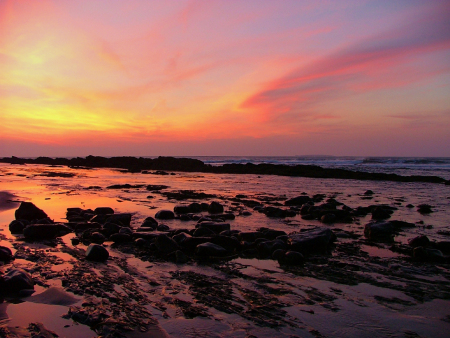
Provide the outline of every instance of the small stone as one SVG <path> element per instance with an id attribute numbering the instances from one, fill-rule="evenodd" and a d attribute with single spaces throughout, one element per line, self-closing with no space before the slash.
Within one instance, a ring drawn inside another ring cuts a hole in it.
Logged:
<path id="1" fill-rule="evenodd" d="M 106 261 L 109 257 L 109 253 L 107 249 L 100 245 L 96 244 L 90 244 L 86 251 L 86 259 L 93 261 Z"/>

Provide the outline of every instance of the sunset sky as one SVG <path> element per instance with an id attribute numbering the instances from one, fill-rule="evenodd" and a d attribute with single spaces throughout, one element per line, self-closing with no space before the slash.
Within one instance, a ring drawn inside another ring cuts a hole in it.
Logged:
<path id="1" fill-rule="evenodd" d="M 172 155 L 181 156 L 220 155 L 307 155 L 313 154 L 375 156 L 450 156 L 450 4 L 449 0 L 431 1 L 356 0 L 352 1 L 252 1 L 152 1 L 146 0 L 76 1 L 70 0 L 16 1 L 0 0 L 0 156 L 51 156 L 122 155 L 145 156 Z"/>

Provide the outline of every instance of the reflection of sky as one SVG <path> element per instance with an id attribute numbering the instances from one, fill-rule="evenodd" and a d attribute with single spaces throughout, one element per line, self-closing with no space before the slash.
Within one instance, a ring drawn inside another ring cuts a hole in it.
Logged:
<path id="1" fill-rule="evenodd" d="M 445 1 L 282 1 L 202 2 L 192 1 L 162 2 L 142 1 L 113 2 L 99 1 L 53 1 L 32 2 L 2 1 L 0 5 L 0 107 L 2 122 L 0 156 L 63 156 L 96 154 L 103 155 L 286 155 L 309 154 L 419 156 L 449 156 L 450 100 L 449 89 L 450 5 Z"/>

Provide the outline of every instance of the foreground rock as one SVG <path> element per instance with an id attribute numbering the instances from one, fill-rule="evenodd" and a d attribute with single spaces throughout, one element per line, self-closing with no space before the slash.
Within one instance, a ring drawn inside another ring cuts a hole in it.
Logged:
<path id="1" fill-rule="evenodd" d="M 100 245 L 96 244 L 90 244 L 86 251 L 86 259 L 93 261 L 97 261 L 99 262 L 106 261 L 109 257 L 109 253 L 107 249 Z"/>
<path id="2" fill-rule="evenodd" d="M 3 246 L 0 246 L 0 261 L 6 262 L 11 260 L 12 258 L 12 254 L 11 250 L 7 247 Z"/>
<path id="3" fill-rule="evenodd" d="M 22 269 L 19 268 L 11 270 L 0 279 L 0 290 L 3 292 L 12 292 L 16 293 L 23 290 L 34 289 L 34 281 L 29 273 Z"/>
<path id="4" fill-rule="evenodd" d="M 15 216 L 16 220 L 24 220 L 31 221 L 36 220 L 43 219 L 48 217 L 46 213 L 30 202 L 22 202 L 18 209 L 15 212 Z"/>
<path id="5" fill-rule="evenodd" d="M 304 231 L 300 233 L 291 235 L 288 236 L 288 243 L 292 251 L 296 251 L 304 254 L 325 252 L 330 249 L 331 245 L 336 241 L 336 236 L 333 231 L 328 228 L 321 228 L 323 227 Z"/>
<path id="6" fill-rule="evenodd" d="M 50 239 L 70 233 L 72 229 L 62 224 L 55 223 L 57 224 L 33 224 L 28 226 L 23 230 L 23 234 L 26 239 L 35 240 Z"/>

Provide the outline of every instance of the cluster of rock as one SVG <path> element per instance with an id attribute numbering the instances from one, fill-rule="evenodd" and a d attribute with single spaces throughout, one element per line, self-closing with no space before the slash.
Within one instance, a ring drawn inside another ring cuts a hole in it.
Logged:
<path id="1" fill-rule="evenodd" d="M 190 258 L 203 259 L 233 257 L 240 255 L 244 257 L 275 258 L 282 264 L 302 264 L 304 255 L 312 253 L 327 252 L 336 238 L 333 232 L 327 228 L 316 228 L 295 234 L 289 235 L 282 231 L 265 228 L 261 228 L 251 232 L 244 232 L 237 230 L 232 230 L 230 224 L 225 222 L 236 217 L 231 213 L 224 213 L 224 207 L 218 202 L 214 201 L 210 203 L 194 203 L 174 206 L 174 211 L 168 210 L 159 210 L 154 217 L 147 217 L 137 229 L 130 228 L 131 214 L 115 214 L 111 208 L 98 208 L 94 210 L 85 210 L 78 208 L 69 208 L 66 216 L 77 235 L 73 241 L 74 245 L 80 241 L 86 244 L 90 244 L 87 254 L 87 259 L 98 260 L 104 260 L 108 258 L 99 248 L 104 241 L 111 241 L 118 245 L 126 244 L 133 246 L 142 254 L 151 254 L 180 263 L 187 262 Z M 191 229 L 179 229 L 173 230 L 158 221 L 175 218 L 196 221 L 195 227 Z M 199 213 L 207 210 L 208 216 Z"/>

